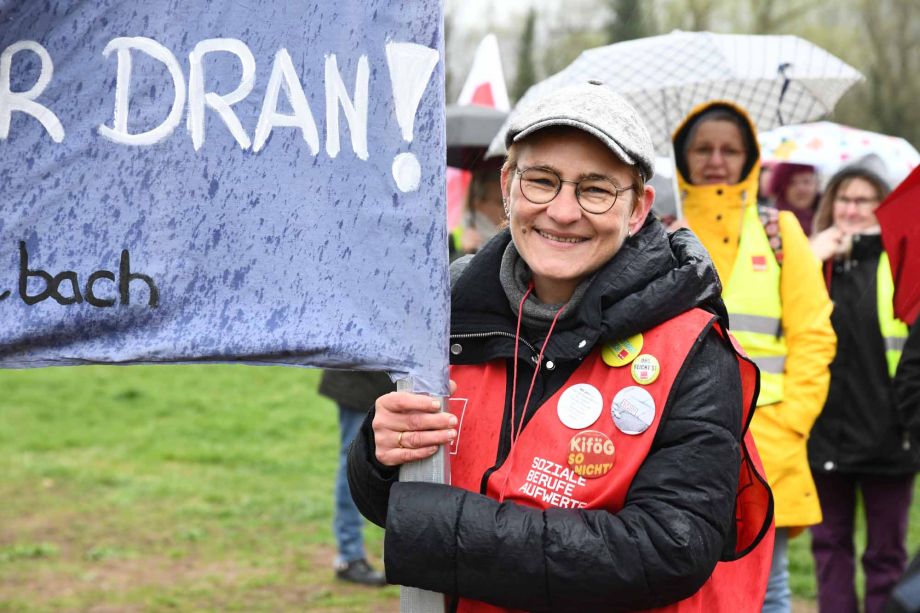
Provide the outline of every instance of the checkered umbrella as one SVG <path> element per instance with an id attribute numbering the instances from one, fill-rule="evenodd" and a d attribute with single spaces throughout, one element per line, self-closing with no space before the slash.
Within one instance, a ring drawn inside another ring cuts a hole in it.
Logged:
<path id="1" fill-rule="evenodd" d="M 650 132 L 659 155 L 669 155 L 672 132 L 695 105 L 715 99 L 734 101 L 746 109 L 760 130 L 768 130 L 781 125 L 811 121 L 829 113 L 848 88 L 863 79 L 860 72 L 828 52 L 799 37 L 787 35 L 737 35 L 675 31 L 670 34 L 628 41 L 585 51 L 565 69 L 530 88 L 518 103 L 518 107 L 554 89 L 595 79 L 627 98 L 642 116 Z M 490 156 L 503 152 L 504 128 L 490 146 Z"/>

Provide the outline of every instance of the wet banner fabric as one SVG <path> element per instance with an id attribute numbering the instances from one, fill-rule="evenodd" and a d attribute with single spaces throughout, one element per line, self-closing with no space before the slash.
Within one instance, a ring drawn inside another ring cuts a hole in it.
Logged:
<path id="1" fill-rule="evenodd" d="M 104 363 L 219 362 L 271 363 L 376 370 L 411 376 L 418 390 L 446 394 L 448 298 L 444 189 L 442 7 L 437 0 L 396 3 L 380 0 L 158 0 L 132 1 L 0 0 L 0 368 Z"/>

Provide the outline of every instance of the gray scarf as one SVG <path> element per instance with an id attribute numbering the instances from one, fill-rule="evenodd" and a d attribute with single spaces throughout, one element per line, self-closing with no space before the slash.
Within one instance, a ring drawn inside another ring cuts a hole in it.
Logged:
<path id="1" fill-rule="evenodd" d="M 503 255 L 500 270 L 500 280 L 513 312 L 517 315 L 519 306 L 524 295 L 527 291 L 531 280 L 532 274 L 528 266 L 520 256 L 512 240 L 507 246 Z M 532 291 L 524 303 L 522 324 L 531 329 L 541 331 L 547 331 L 562 304 L 545 304 L 538 299 Z M 559 317 L 557 323 L 562 322 L 574 315 L 583 296 L 594 275 L 581 281 Z"/>

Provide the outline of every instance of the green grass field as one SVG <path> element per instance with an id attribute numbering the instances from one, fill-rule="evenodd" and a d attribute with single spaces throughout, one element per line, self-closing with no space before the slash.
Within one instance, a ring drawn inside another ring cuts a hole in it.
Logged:
<path id="1" fill-rule="evenodd" d="M 398 611 L 398 587 L 372 590 L 335 583 L 331 567 L 336 547 L 331 533 L 332 487 L 338 452 L 335 406 L 315 393 L 318 371 L 276 367 L 212 366 L 154 367 L 86 367 L 0 373 L 0 611 Z M 374 527 L 367 532 L 369 552 L 379 560 L 383 533 Z"/>
<path id="2" fill-rule="evenodd" d="M 315 394 L 319 372 L 292 368 L 228 366 L 161 366 L 157 367 L 88 367 L 0 372 L 0 611 L 86 611 L 98 613 L 145 611 L 399 611 L 398 587 L 376 590 L 345 585 L 333 581 L 331 563 L 336 549 L 331 532 L 332 488 L 338 448 L 334 405 Z M 806 535 L 793 541 L 790 555 L 795 593 L 802 599 L 814 598 L 813 573 Z M 372 526 L 366 533 L 370 554 L 379 563 L 383 533 Z M 920 509 L 912 508 L 910 550 L 920 547 Z"/>

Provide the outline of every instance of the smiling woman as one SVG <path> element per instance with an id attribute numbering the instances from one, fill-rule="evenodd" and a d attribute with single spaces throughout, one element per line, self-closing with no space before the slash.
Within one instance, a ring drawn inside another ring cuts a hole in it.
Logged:
<path id="1" fill-rule="evenodd" d="M 649 213 L 655 191 L 645 184 L 652 174 L 653 150 L 648 133 L 632 106 L 600 84 L 590 83 L 553 92 L 513 115 L 507 135 L 508 156 L 500 177 L 510 227 L 452 269 L 451 377 L 455 386 L 447 413 L 438 413 L 439 402 L 418 394 L 394 393 L 380 397 L 350 451 L 349 478 L 354 499 L 365 516 L 386 528 L 387 581 L 445 593 L 455 611 L 601 611 L 661 608 L 671 611 L 745 611 L 757 609 L 764 592 L 772 545 L 769 492 L 758 476 L 758 461 L 745 430 L 756 389 L 756 369 L 734 351 L 724 328 L 725 314 L 714 269 L 700 243 L 685 229 L 670 236 Z M 450 450 L 451 485 L 397 482 L 398 465 L 430 456 L 445 443 Z"/>
<path id="2" fill-rule="evenodd" d="M 543 303 L 561 305 L 568 301 L 578 285 L 590 274 L 613 257 L 629 234 L 639 229 L 647 216 L 654 196 L 652 188 L 643 189 L 638 197 L 626 192 L 633 187 L 635 170 L 619 159 L 600 141 L 586 132 L 573 128 L 555 127 L 542 130 L 520 144 L 515 143 L 502 172 L 502 182 L 509 205 L 511 234 L 520 255 L 530 266 L 535 294 Z"/>

